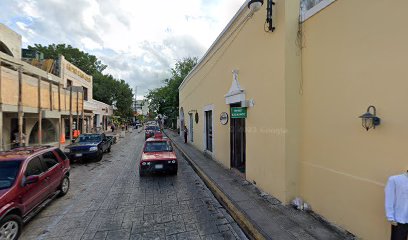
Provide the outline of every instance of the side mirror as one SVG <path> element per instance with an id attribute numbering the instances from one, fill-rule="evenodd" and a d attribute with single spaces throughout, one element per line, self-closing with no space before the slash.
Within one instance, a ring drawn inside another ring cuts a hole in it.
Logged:
<path id="1" fill-rule="evenodd" d="M 26 179 L 24 183 L 24 185 L 27 185 L 35 183 L 39 181 L 39 176 L 37 175 L 32 175 L 34 176 L 30 176 L 26 177 Z"/>

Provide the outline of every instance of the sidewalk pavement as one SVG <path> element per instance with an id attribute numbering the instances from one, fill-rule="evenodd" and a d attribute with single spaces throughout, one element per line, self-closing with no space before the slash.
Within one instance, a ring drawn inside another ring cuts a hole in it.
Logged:
<path id="1" fill-rule="evenodd" d="M 207 157 L 201 152 L 189 144 L 185 144 L 182 138 L 176 133 L 165 129 L 165 134 L 172 140 L 174 144 L 203 180 L 220 202 L 227 208 L 230 213 L 248 235 L 253 239 L 301 240 L 321 240 L 356 239 L 353 235 L 334 226 L 326 222 L 318 215 L 297 210 L 289 206 L 285 206 L 278 200 L 260 191 L 257 187 L 215 161 Z"/>

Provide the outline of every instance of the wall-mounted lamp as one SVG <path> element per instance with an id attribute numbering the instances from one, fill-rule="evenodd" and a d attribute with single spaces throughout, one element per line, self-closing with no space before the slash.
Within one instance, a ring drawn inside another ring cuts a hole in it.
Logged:
<path id="1" fill-rule="evenodd" d="M 375 129 L 376 126 L 380 125 L 381 121 L 381 119 L 380 118 L 376 116 L 376 108 L 373 106 L 369 106 L 367 110 L 367 112 L 360 116 L 358 117 L 362 119 L 362 125 L 367 131 L 372 128 Z M 372 109 L 372 114 L 371 112 Z"/>
<path id="2" fill-rule="evenodd" d="M 273 25 L 272 15 L 273 11 L 273 5 L 275 5 L 275 1 L 274 3 L 273 0 L 267 0 L 267 16 L 265 24 L 265 31 L 270 32 L 272 32 L 276 29 L 275 28 Z M 259 10 L 263 4 L 264 2 L 264 0 L 250 0 L 248 3 L 248 8 L 253 12 L 255 12 Z"/>
<path id="3" fill-rule="evenodd" d="M 255 12 L 259 10 L 263 4 L 265 2 L 262 0 L 250 0 L 248 3 L 248 8 L 253 12 Z"/>

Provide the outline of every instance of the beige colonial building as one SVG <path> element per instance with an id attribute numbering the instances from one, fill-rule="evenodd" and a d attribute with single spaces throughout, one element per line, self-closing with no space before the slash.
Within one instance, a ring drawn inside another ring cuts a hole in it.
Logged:
<path id="1" fill-rule="evenodd" d="M 92 132 L 94 116 L 99 115 L 106 119 L 113 114 L 112 106 L 92 100 L 92 77 L 85 74 L 62 57 L 58 60 L 43 60 L 22 58 L 21 43 L 21 36 L 0 23 L 0 150 L 10 149 L 18 144 L 29 145 L 43 144 L 58 145 L 65 142 L 65 138 L 72 139 L 73 130 L 81 130 L 81 132 Z"/>
<path id="2" fill-rule="evenodd" d="M 108 124 L 113 113 L 113 109 L 110 105 L 97 101 L 93 99 L 93 77 L 87 74 L 66 60 L 64 56 L 60 56 L 58 60 L 59 72 L 62 79 L 62 82 L 65 88 L 69 88 L 73 86 L 82 88 L 84 104 L 82 109 L 78 109 L 82 113 L 72 120 L 70 126 L 73 126 L 82 132 L 89 132 L 103 130 L 107 130 Z M 66 127 L 69 123 L 69 116 L 65 116 L 64 121 Z M 69 134 L 69 129 L 67 126 L 65 132 Z"/>
<path id="3" fill-rule="evenodd" d="M 267 31 L 266 16 L 266 0 L 260 11 L 250 12 L 246 2 L 180 86 L 180 120 L 189 130 L 189 142 L 228 168 L 234 169 L 262 189 L 286 203 L 297 197 L 303 198 L 315 211 L 332 222 L 364 239 L 380 240 L 389 238 L 390 225 L 386 221 L 384 210 L 384 186 L 389 176 L 406 172 L 408 168 L 406 141 L 408 134 L 408 125 L 404 123 L 407 116 L 400 104 L 408 101 L 408 70 L 406 63 L 408 33 L 404 17 L 408 2 L 400 0 L 391 3 L 378 0 L 325 0 L 300 15 L 300 0 L 275 0 L 273 18 L 274 32 Z M 369 105 L 375 106 L 382 121 L 376 128 L 366 131 L 359 116 L 366 112 Z"/>

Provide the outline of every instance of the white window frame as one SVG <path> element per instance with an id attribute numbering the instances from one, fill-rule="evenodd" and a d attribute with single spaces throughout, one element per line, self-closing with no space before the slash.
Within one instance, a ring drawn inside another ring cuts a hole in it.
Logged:
<path id="1" fill-rule="evenodd" d="M 203 150 L 206 154 L 210 155 L 214 160 L 215 156 L 215 130 L 214 119 L 215 113 L 214 109 L 214 104 L 212 104 L 204 106 L 203 111 L 203 117 L 202 117 L 204 122 L 203 127 Z M 207 120 L 206 119 L 205 112 L 209 112 L 207 111 L 212 111 L 212 152 L 207 150 L 206 147 L 207 140 L 206 131 Z"/>
<path id="2" fill-rule="evenodd" d="M 313 7 L 302 14 L 302 22 L 304 22 L 319 12 L 323 10 L 323 9 L 327 7 L 331 4 L 335 2 L 337 0 L 324 0 L 322 1 Z"/>

